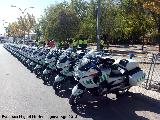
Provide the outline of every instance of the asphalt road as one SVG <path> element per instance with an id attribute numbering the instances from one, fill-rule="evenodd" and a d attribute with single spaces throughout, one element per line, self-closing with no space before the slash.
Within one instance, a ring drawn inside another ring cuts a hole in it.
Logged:
<path id="1" fill-rule="evenodd" d="M 160 120 L 160 101 L 150 98 L 139 93 L 131 93 L 119 99 L 113 99 L 115 95 L 110 95 L 113 97 L 105 97 L 95 98 L 86 96 L 82 99 L 80 104 L 74 107 L 71 107 L 68 102 L 68 99 L 70 92 L 68 89 L 61 90 L 57 95 L 51 86 L 44 85 L 42 80 L 38 78 L 25 67 L 14 57 L 8 52 L 0 45 L 0 120 L 21 120 L 25 119 L 30 120 L 64 120 L 62 119 L 71 120 Z"/>

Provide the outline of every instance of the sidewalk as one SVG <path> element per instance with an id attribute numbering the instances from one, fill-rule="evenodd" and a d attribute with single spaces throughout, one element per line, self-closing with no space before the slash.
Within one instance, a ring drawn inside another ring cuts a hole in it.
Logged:
<path id="1" fill-rule="evenodd" d="M 150 61 L 152 57 L 152 53 L 153 53 L 157 54 L 158 52 L 158 46 L 154 46 L 146 45 L 145 44 L 143 52 L 142 50 L 142 45 L 136 45 L 130 46 L 132 45 L 125 47 L 127 46 L 121 45 L 110 45 L 109 49 L 107 50 L 110 50 L 112 52 L 112 56 L 115 58 L 119 58 L 121 57 L 125 58 L 129 58 L 129 54 L 132 53 L 133 53 L 135 57 L 133 58 L 139 61 L 140 62 L 150 63 Z M 89 48 L 91 48 L 96 49 L 96 45 L 90 45 Z M 107 49 L 106 46 L 105 49 Z"/>

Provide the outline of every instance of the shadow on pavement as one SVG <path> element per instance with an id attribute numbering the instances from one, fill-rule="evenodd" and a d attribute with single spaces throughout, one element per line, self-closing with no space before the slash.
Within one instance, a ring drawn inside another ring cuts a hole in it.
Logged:
<path id="1" fill-rule="evenodd" d="M 138 112 L 147 111 L 160 115 L 160 101 L 159 101 L 143 95 L 139 93 L 129 93 L 129 94 L 118 99 L 114 100 L 107 98 L 109 97 L 104 97 L 94 98 L 92 97 L 88 98 L 84 96 L 83 100 L 81 100 L 80 104 L 77 105 L 73 107 L 73 106 L 71 107 L 73 112 L 85 118 L 91 118 L 94 120 L 151 120 L 142 116 L 138 116 L 136 113 Z M 154 118 L 151 119 L 154 120 Z"/>

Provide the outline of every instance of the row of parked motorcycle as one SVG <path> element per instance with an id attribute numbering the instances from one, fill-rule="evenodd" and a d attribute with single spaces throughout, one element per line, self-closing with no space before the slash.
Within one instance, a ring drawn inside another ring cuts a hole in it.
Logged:
<path id="1" fill-rule="evenodd" d="M 131 58 L 127 59 L 112 59 L 110 52 L 99 51 L 91 49 L 83 49 L 79 48 L 75 50 L 74 48 L 63 49 L 55 47 L 56 48 L 40 47 L 33 47 L 25 45 L 21 45 L 9 43 L 4 44 L 4 48 L 7 50 L 20 61 L 32 72 L 33 72 L 44 81 L 44 84 L 52 85 L 55 91 L 58 91 L 65 83 L 69 81 L 72 86 L 73 84 L 72 92 L 70 96 L 69 101 L 70 105 L 74 105 L 79 103 L 79 99 L 83 97 L 84 93 L 88 92 L 91 96 L 103 96 L 104 94 L 113 93 L 117 95 L 117 97 L 122 96 L 120 95 L 125 95 L 132 86 L 136 86 L 145 80 L 145 74 L 139 66 L 138 62 Z"/>

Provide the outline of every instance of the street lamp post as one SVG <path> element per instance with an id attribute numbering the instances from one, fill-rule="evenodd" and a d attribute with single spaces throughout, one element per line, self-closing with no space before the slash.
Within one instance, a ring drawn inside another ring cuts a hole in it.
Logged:
<path id="1" fill-rule="evenodd" d="M 20 9 L 22 8 L 12 5 L 11 6 L 11 7 L 15 7 L 19 9 L 20 10 L 22 14 L 24 14 L 26 10 L 30 8 L 35 8 L 33 6 L 25 8 L 26 9 Z"/>
<path id="2" fill-rule="evenodd" d="M 98 4 L 97 13 L 97 22 L 96 26 L 97 30 L 96 29 L 97 36 L 96 34 L 97 42 L 97 50 L 100 50 L 100 22 L 101 8 L 101 2 L 102 1 L 98 0 Z"/>
<path id="3" fill-rule="evenodd" d="M 1 21 L 2 21 L 2 28 L 5 30 L 3 34 L 5 37 L 6 27 L 7 29 L 6 25 L 8 22 L 3 19 L 3 20 L 0 20 Z"/>
<path id="4" fill-rule="evenodd" d="M 160 13 L 158 16 L 158 36 L 159 48 L 159 53 L 160 51 Z"/>
<path id="5" fill-rule="evenodd" d="M 4 36 L 6 36 L 7 32 L 7 28 L 5 24 L 9 23 L 8 22 L 4 20 L 3 21 L 3 27 L 5 30 Z"/>
<path id="6" fill-rule="evenodd" d="M 24 14 L 26 10 L 30 8 L 35 8 L 33 6 L 25 8 L 26 9 L 20 9 L 22 8 L 12 5 L 11 6 L 11 7 L 15 7 L 19 9 L 20 10 L 22 14 L 22 18 L 24 18 Z M 23 43 L 25 43 L 25 31 L 24 29 L 24 34 Z"/>
<path id="7" fill-rule="evenodd" d="M 3 25 L 4 27 L 6 23 L 9 23 L 4 20 L 1 21 L 3 21 Z"/>

